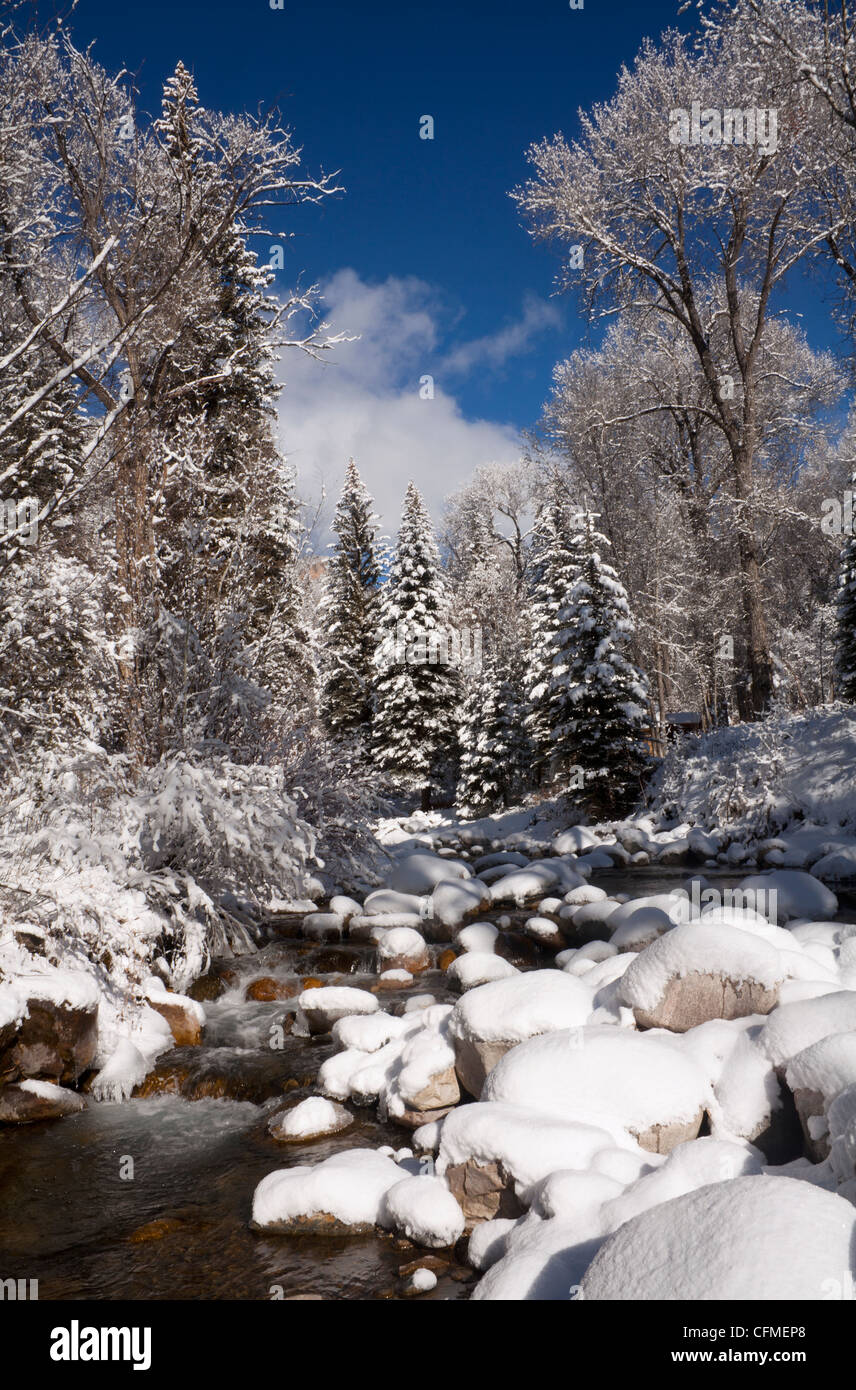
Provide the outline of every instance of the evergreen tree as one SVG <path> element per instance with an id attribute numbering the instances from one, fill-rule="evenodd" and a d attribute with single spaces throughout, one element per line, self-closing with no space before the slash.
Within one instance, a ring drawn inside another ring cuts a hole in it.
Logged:
<path id="1" fill-rule="evenodd" d="M 423 809 L 429 808 L 433 794 L 450 785 L 457 755 L 457 707 L 461 680 L 453 662 L 455 645 L 448 623 L 448 602 L 431 520 L 420 494 L 411 481 L 406 492 L 399 535 L 388 580 L 380 592 L 379 641 L 374 660 L 375 720 L 373 734 L 374 757 L 379 768 L 400 788 L 421 793 Z"/>
<path id="2" fill-rule="evenodd" d="M 471 686 L 463 705 L 460 733 L 461 756 L 457 795 L 458 804 L 465 815 L 485 814 L 508 806 L 517 790 L 521 771 L 521 709 L 511 674 L 502 670 L 496 655 L 486 660 Z"/>
<path id="3" fill-rule="evenodd" d="M 331 738 L 337 741 L 367 740 L 371 731 L 373 662 L 377 638 L 377 614 L 380 571 L 376 553 L 376 519 L 371 498 L 359 474 L 353 458 L 347 466 L 343 490 L 335 513 L 334 530 L 338 538 L 328 570 L 328 586 L 323 609 L 330 618 L 322 653 L 321 716 Z"/>
<path id="4" fill-rule="evenodd" d="M 550 705 L 558 716 L 553 733 L 555 763 L 564 777 L 571 765 L 583 770 L 583 802 L 596 813 L 623 811 L 635 798 L 644 761 L 643 742 L 647 693 L 645 679 L 624 653 L 633 629 L 627 595 L 614 569 L 603 560 L 600 552 L 609 542 L 595 530 L 593 514 L 583 514 L 579 576 L 560 612 L 555 646 L 556 654 L 550 686 Z"/>
<path id="5" fill-rule="evenodd" d="M 567 502 L 556 493 L 542 509 L 537 520 L 533 540 L 532 586 L 529 605 L 530 631 L 528 696 L 530 706 L 524 725 L 531 741 L 533 769 L 536 783 L 543 782 L 557 762 L 563 760 L 564 751 L 556 746 L 556 731 L 565 721 L 561 683 L 556 669 L 566 668 L 569 657 L 567 650 L 568 636 L 563 619 L 568 597 L 579 577 L 580 567 L 580 533 L 578 521 Z"/>
<path id="6" fill-rule="evenodd" d="M 856 534 L 845 535 L 840 564 L 840 576 L 837 600 L 836 675 L 836 692 L 839 698 L 849 703 L 856 703 Z M 851 490 L 856 496 L 856 471 L 851 480 Z"/>

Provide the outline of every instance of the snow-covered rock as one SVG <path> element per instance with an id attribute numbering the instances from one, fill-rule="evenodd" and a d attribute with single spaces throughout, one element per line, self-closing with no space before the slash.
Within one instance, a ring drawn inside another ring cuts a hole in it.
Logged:
<path id="1" fill-rule="evenodd" d="M 393 928 L 380 934 L 377 939 L 378 970 L 385 972 L 404 970 L 412 975 L 428 969 L 431 965 L 431 957 L 423 937 L 415 929 L 406 928 Z"/>
<path id="2" fill-rule="evenodd" d="M 835 916 L 838 906 L 836 895 L 811 874 L 791 869 L 776 869 L 745 878 L 740 885 L 741 891 L 764 895 L 768 901 L 774 893 L 778 922 L 784 922 L 793 919 L 827 919 Z"/>
<path id="3" fill-rule="evenodd" d="M 579 1026 L 585 1022 L 591 1009 L 591 992 L 581 981 L 560 971 L 544 970 L 517 974 L 470 991 L 455 1006 L 449 1022 L 449 1034 L 455 1050 L 455 1066 L 462 1085 L 476 1099 L 480 1094 L 486 1077 L 496 1063 L 512 1048 L 526 1039 L 553 1030 Z"/>
<path id="4" fill-rule="evenodd" d="M 406 1177 L 386 1190 L 381 1204 L 379 1218 L 380 1224 L 419 1245 L 431 1248 L 442 1248 L 452 1246 L 464 1232 L 464 1217 L 460 1206 L 443 1180 L 438 1177 L 425 1174 Z"/>
<path id="5" fill-rule="evenodd" d="M 402 856 L 388 876 L 387 887 L 395 892 L 411 895 L 421 895 L 431 893 L 437 884 L 454 879 L 468 879 L 472 872 L 466 862 L 423 852 Z"/>
<path id="6" fill-rule="evenodd" d="M 251 1224 L 254 1229 L 316 1235 L 334 1235 L 368 1233 L 378 1224 L 385 1193 L 405 1176 L 401 1167 L 385 1155 L 369 1149 L 353 1149 L 335 1155 L 314 1166 L 301 1165 L 269 1173 L 256 1187 L 253 1198 Z"/>
<path id="7" fill-rule="evenodd" d="M 481 951 L 471 951 L 460 956 L 449 966 L 446 977 L 462 991 L 470 990 L 491 982 L 519 974 L 515 966 L 505 959 L 494 954 Z"/>
<path id="8" fill-rule="evenodd" d="M 852 1274 L 856 1211 L 840 1197 L 790 1177 L 745 1177 L 697 1189 L 651 1209 L 620 1227 L 602 1246 L 581 1282 L 584 1300 L 680 1300 L 692 1303 L 710 1300 L 821 1300 L 828 1297 L 829 1284 Z"/>
<path id="9" fill-rule="evenodd" d="M 453 928 L 459 926 L 466 918 L 475 916 L 489 906 L 491 901 L 491 891 L 481 880 L 469 879 L 465 881 L 439 883 L 434 889 L 431 901 L 431 915 L 445 926 Z"/>
<path id="10" fill-rule="evenodd" d="M 669 1039 L 605 1025 L 591 1025 L 576 1029 L 549 1033 L 519 1044 L 496 1064 L 485 1082 L 481 1099 L 528 1106 L 565 1120 L 599 1126 L 617 1135 L 633 1136 L 645 1150 L 664 1153 L 698 1134 L 704 1111 L 711 1098 L 709 1082 L 702 1070 Z"/>
<path id="11" fill-rule="evenodd" d="M 766 1014 L 775 1007 L 784 973 L 778 952 L 763 939 L 721 926 L 707 926 L 701 920 L 673 928 L 635 956 L 623 976 L 621 991 L 623 1002 L 633 1009 L 638 1026 L 646 1028 L 664 1028 L 681 1033 L 713 1018 L 733 1019 L 753 1014 Z"/>
<path id="12" fill-rule="evenodd" d="M 267 1128 L 273 1138 L 283 1142 L 308 1142 L 315 1139 L 344 1131 L 354 1125 L 354 1117 L 341 1105 L 319 1096 L 308 1098 L 297 1105 L 273 1117 Z"/>
<path id="13" fill-rule="evenodd" d="M 371 1014 L 380 1010 L 377 997 L 367 991 L 345 986 L 323 986 L 318 988 L 304 990 L 298 997 L 298 1013 L 294 1031 L 305 1034 L 322 1034 L 330 1031 L 334 1023 L 348 1015 Z"/>
<path id="14" fill-rule="evenodd" d="M 801 999 L 793 1002 L 783 1003 L 770 1015 L 759 1038 L 759 1044 L 774 1066 L 779 1068 L 813 1044 L 832 1034 L 856 1031 L 856 991 L 835 991 L 818 997 Z"/>

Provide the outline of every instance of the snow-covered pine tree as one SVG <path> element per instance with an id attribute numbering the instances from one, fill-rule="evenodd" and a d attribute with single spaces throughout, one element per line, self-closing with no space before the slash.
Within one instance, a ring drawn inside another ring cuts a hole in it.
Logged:
<path id="1" fill-rule="evenodd" d="M 836 693 L 839 698 L 849 703 L 856 703 L 856 534 L 845 535 L 841 554 L 837 600 L 836 660 Z M 856 471 L 850 483 L 852 493 L 856 496 Z"/>
<path id="2" fill-rule="evenodd" d="M 429 808 L 432 796 L 452 785 L 457 757 L 457 712 L 461 679 L 454 663 L 455 643 L 448 622 L 448 601 L 432 522 L 421 496 L 412 481 L 406 491 L 399 533 L 389 576 L 381 591 L 373 686 L 375 710 L 372 745 L 376 764 L 392 783 L 407 791 L 420 793 L 424 809 Z"/>
<path id="3" fill-rule="evenodd" d="M 543 783 L 556 763 L 563 759 L 563 751 L 556 746 L 557 729 L 566 721 L 561 688 L 555 681 L 555 667 L 568 661 L 564 649 L 567 641 L 562 618 L 569 595 L 579 576 L 581 535 L 576 517 L 566 499 L 556 490 L 539 512 L 533 537 L 532 575 L 529 604 L 528 713 L 525 718 L 525 728 L 531 741 L 533 774 L 536 784 Z"/>
<path id="4" fill-rule="evenodd" d="M 372 685 L 377 634 L 377 617 L 380 570 L 377 557 L 377 528 L 372 499 L 361 478 L 353 458 L 347 466 L 343 488 L 332 525 L 337 538 L 327 572 L 327 590 L 322 608 L 330 620 L 322 649 L 321 715 L 329 736 L 336 741 L 368 741 L 372 720 Z"/>
<path id="5" fill-rule="evenodd" d="M 580 574 L 560 612 L 555 661 L 550 688 L 550 706 L 558 715 L 554 730 L 554 756 L 561 776 L 572 766 L 582 769 L 583 785 L 579 799 L 596 814 L 625 811 L 639 792 L 639 780 L 644 764 L 644 733 L 647 693 L 645 678 L 624 653 L 633 628 L 627 595 L 614 569 L 603 560 L 601 552 L 610 542 L 595 530 L 593 513 L 587 512 L 581 518 Z"/>
<path id="6" fill-rule="evenodd" d="M 508 806 L 517 789 L 521 771 L 521 710 L 511 673 L 503 670 L 495 654 L 487 658 L 473 680 L 463 705 L 460 729 L 460 770 L 456 796 L 457 804 L 466 816 L 486 814 Z"/>

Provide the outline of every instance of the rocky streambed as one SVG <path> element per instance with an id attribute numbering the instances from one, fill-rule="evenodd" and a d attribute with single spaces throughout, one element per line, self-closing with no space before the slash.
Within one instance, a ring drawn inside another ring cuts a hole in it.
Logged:
<path id="1" fill-rule="evenodd" d="M 178 1045 L 164 1053 L 123 1104 L 87 1098 L 85 1026 L 54 1081 L 65 1083 L 76 1104 L 62 1119 L 0 1125 L 0 1277 L 38 1279 L 41 1299 L 129 1299 L 467 1298 L 481 1275 L 468 1260 L 468 1234 L 486 1218 L 514 1218 L 522 1211 L 507 1172 L 465 1159 L 445 1176 L 465 1214 L 455 1240 L 426 1237 L 410 1206 L 386 1225 L 332 1218 L 306 1210 L 268 1220 L 253 1201 L 261 1184 L 276 1172 L 305 1170 L 357 1149 L 383 1154 L 400 1166 L 400 1177 L 433 1174 L 437 1124 L 453 1105 L 464 1111 L 477 1097 L 484 1074 L 507 1049 L 473 1052 L 476 1078 L 469 1079 L 462 1049 L 455 1068 L 423 1068 L 430 1084 L 409 1092 L 398 1082 L 359 1083 L 334 1060 L 364 1047 L 359 1030 L 334 1021 L 387 1016 L 407 1036 L 408 1019 L 455 1001 L 481 981 L 555 969 L 576 953 L 580 981 L 594 968 L 604 981 L 579 1020 L 607 1032 L 598 1025 L 618 1021 L 615 924 L 608 925 L 597 905 L 625 903 L 623 954 L 643 952 L 673 921 L 661 925 L 649 900 L 687 882 L 687 870 L 640 866 L 595 870 L 584 890 L 529 902 L 470 905 L 453 927 L 427 916 L 419 922 L 421 947 L 414 950 L 412 920 L 389 909 L 390 948 L 357 917 L 349 925 L 338 910 L 270 919 L 263 947 L 255 955 L 216 961 L 188 993 L 204 1012 L 204 1023 L 194 1030 L 192 1009 L 159 1000 Z M 627 1185 L 653 1169 L 673 1143 L 707 1132 L 701 1109 L 688 1128 L 642 1134 L 638 1159 L 619 1152 L 607 1181 Z M 337 1131 L 315 1136 L 304 1122 L 289 1135 L 289 1114 L 321 1091 L 345 1118 Z M 798 1159 L 803 1149 L 799 1126 L 794 1123 L 776 1162 Z M 366 1008 L 333 1009 L 335 990 L 363 992 Z M 709 865 L 706 880 L 724 892 L 739 881 Z M 835 916 L 845 929 L 856 915 L 844 907 Z M 631 906 L 639 898 L 648 904 L 634 925 Z M 586 1167 L 586 1160 L 566 1158 L 557 1167 Z M 461 862 L 479 857 L 461 846 Z M 487 867 L 481 882 L 500 880 Z"/>

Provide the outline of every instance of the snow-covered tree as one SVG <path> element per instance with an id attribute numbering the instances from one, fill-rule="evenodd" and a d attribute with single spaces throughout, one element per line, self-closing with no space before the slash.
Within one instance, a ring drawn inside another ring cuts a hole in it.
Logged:
<path id="1" fill-rule="evenodd" d="M 764 440 L 758 423 L 765 372 L 760 353 L 767 325 L 783 295 L 786 278 L 838 226 L 836 211 L 817 192 L 817 165 L 828 157 L 819 133 L 818 99 L 807 86 L 804 101 L 795 89 L 792 70 L 771 48 L 760 61 L 753 40 L 753 20 L 745 14 L 709 33 L 699 45 L 672 29 L 659 44 L 646 42 L 633 66 L 621 69 L 615 97 L 582 116 L 580 138 L 569 142 L 561 134 L 532 146 L 529 155 L 535 176 L 515 194 L 536 239 L 557 243 L 563 253 L 562 288 L 577 287 L 586 304 L 605 303 L 611 311 L 650 300 L 652 315 L 671 322 L 694 359 L 695 374 L 704 380 L 706 417 L 718 435 L 732 492 L 742 642 L 734 654 L 742 667 L 742 713 L 749 718 L 768 707 L 773 687 L 768 616 L 763 584 L 765 555 L 754 503 Z M 721 110 L 731 108 L 738 90 L 742 107 L 756 110 L 771 126 L 756 131 L 757 140 L 723 138 Z M 713 341 L 724 328 L 730 357 L 723 366 Z M 703 109 L 702 135 L 690 131 L 690 107 Z M 582 267 L 568 260 L 572 246 L 583 250 Z"/>
<path id="2" fill-rule="evenodd" d="M 535 780 L 543 783 L 550 770 L 557 773 L 566 758 L 566 751 L 556 746 L 557 731 L 566 721 L 562 686 L 557 681 L 557 668 L 566 669 L 569 659 L 566 649 L 568 637 L 563 617 L 570 593 L 580 574 L 580 532 L 576 513 L 557 484 L 553 483 L 550 498 L 541 510 L 536 523 L 530 569 L 532 584 L 529 607 L 530 644 L 528 663 L 528 711 L 524 722 L 532 745 Z"/>
<path id="3" fill-rule="evenodd" d="M 639 791 L 644 758 L 643 744 L 647 693 L 645 678 L 625 654 L 633 626 L 627 596 L 614 569 L 603 560 L 601 552 L 609 542 L 594 529 L 594 516 L 589 511 L 582 517 L 580 572 L 558 617 L 562 628 L 555 644 L 560 659 L 554 664 L 549 693 L 557 718 L 554 730 L 555 757 L 565 769 L 570 762 L 582 771 L 581 801 L 598 813 L 626 810 Z"/>
<path id="4" fill-rule="evenodd" d="M 460 768 L 456 797 L 457 803 L 465 815 L 486 814 L 508 806 L 519 788 L 525 765 L 526 740 L 522 726 L 524 710 L 511 672 L 503 669 L 494 653 L 487 658 L 472 682 L 462 707 L 460 731 Z"/>
<path id="5" fill-rule="evenodd" d="M 838 588 L 836 663 L 836 689 L 838 697 L 850 703 L 856 703 L 856 534 L 845 535 L 841 556 L 839 590 Z M 856 472 L 851 482 L 851 494 L 856 497 Z"/>
<path id="6" fill-rule="evenodd" d="M 379 640 L 374 659 L 374 702 L 373 750 L 377 766 L 397 787 L 420 793 L 423 807 L 430 806 L 432 796 L 448 787 L 453 779 L 457 754 L 457 709 L 459 693 L 455 635 L 449 626 L 448 599 L 431 519 L 421 495 L 411 481 L 406 492 L 398 537 L 388 578 L 381 591 L 378 628 Z"/>
<path id="7" fill-rule="evenodd" d="M 343 489 L 336 510 L 333 526 L 337 538 L 327 570 L 327 591 L 322 607 L 328 621 L 322 652 L 321 716 L 331 738 L 337 741 L 367 740 L 371 731 L 373 662 L 377 639 L 377 615 L 380 569 L 377 557 L 377 525 L 372 500 L 352 458 L 347 466 Z"/>

